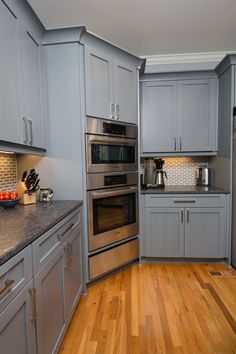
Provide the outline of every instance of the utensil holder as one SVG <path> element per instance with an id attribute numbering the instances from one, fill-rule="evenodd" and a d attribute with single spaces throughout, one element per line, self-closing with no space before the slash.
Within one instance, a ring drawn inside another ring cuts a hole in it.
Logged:
<path id="1" fill-rule="evenodd" d="M 25 205 L 31 204 L 35 204 L 36 202 L 36 192 L 29 192 L 26 187 L 24 182 L 20 181 L 18 185 L 17 191 L 19 195 L 19 203 Z"/>

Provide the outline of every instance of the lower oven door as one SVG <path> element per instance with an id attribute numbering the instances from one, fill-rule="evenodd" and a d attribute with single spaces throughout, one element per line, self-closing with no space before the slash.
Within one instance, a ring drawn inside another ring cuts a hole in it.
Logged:
<path id="1" fill-rule="evenodd" d="M 111 189 L 91 191 L 87 192 L 88 200 L 88 219 L 89 241 L 89 251 L 91 251 L 108 245 L 120 240 L 125 239 L 138 233 L 138 190 L 136 185 L 123 188 L 111 188 Z"/>

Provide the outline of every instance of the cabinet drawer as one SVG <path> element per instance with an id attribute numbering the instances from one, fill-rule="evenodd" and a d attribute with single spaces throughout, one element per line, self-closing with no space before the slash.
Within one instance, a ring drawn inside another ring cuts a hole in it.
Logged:
<path id="1" fill-rule="evenodd" d="M 30 245 L 24 249 L 0 267 L 0 312 L 4 310 L 5 308 L 33 277 L 32 268 L 32 252 L 31 245 Z"/>
<path id="2" fill-rule="evenodd" d="M 96 255 L 89 258 L 90 278 L 91 280 L 96 278 L 133 260 L 137 259 L 139 255 L 139 243 L 138 238 L 134 240 L 130 241 L 106 251 Z"/>
<path id="3" fill-rule="evenodd" d="M 77 209 L 56 225 L 42 236 L 37 239 L 37 240 L 33 242 L 33 270 L 35 274 L 48 262 L 50 258 L 70 235 L 73 230 L 77 226 L 82 223 L 82 216 L 81 209 Z"/>
<path id="4" fill-rule="evenodd" d="M 146 195 L 146 207 L 183 207 L 181 208 L 188 207 L 224 207 L 225 203 L 225 195 L 199 195 L 194 194 L 190 195 L 181 195 L 177 194 L 170 196 L 150 195 Z"/>

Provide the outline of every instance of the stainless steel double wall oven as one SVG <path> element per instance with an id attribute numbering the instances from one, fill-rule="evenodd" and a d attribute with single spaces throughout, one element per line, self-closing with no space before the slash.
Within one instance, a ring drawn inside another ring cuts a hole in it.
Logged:
<path id="1" fill-rule="evenodd" d="M 89 252 L 92 252 L 92 264 L 96 263 L 96 268 L 101 270 L 94 272 L 90 261 L 90 279 L 105 273 L 114 268 L 119 266 L 122 243 L 116 244 L 123 239 L 126 243 L 130 237 L 137 235 L 138 231 L 138 165 L 137 126 L 123 123 L 87 117 L 86 140 L 87 180 L 88 227 L 89 243 Z M 137 258 L 138 252 L 138 242 L 133 242 L 131 248 L 130 259 Z M 109 248 L 112 248 L 112 256 L 113 260 L 112 264 L 106 264 L 105 260 L 109 258 Z M 103 258 L 101 253 L 105 254 Z"/>

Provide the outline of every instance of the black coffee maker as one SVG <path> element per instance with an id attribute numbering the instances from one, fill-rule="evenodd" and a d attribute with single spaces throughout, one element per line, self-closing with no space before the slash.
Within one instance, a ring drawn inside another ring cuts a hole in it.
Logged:
<path id="1" fill-rule="evenodd" d="M 154 159 L 154 161 L 156 165 L 156 167 L 154 171 L 155 174 L 154 179 L 154 183 L 156 188 L 164 188 L 165 184 L 164 182 L 164 178 L 167 178 L 167 175 L 165 171 L 163 171 L 163 166 L 165 161 L 163 159 L 159 158 L 158 159 Z"/>

